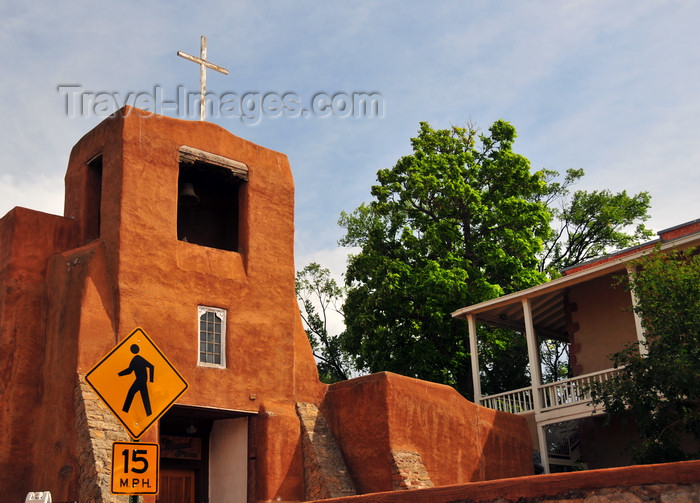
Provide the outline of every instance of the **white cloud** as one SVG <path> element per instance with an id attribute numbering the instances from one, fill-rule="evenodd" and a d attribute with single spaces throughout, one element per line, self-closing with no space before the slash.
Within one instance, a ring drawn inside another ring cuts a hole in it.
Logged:
<path id="1" fill-rule="evenodd" d="M 62 177 L 25 174 L 21 177 L 17 177 L 6 174 L 0 174 L 0 216 L 4 215 L 13 208 L 18 206 L 58 215 L 63 215 L 64 194 Z"/>

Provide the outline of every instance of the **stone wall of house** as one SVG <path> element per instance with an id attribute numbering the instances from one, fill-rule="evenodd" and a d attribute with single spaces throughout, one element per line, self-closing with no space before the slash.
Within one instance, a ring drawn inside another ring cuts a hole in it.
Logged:
<path id="1" fill-rule="evenodd" d="M 119 496 L 111 494 L 110 490 L 111 480 L 111 468 L 112 444 L 116 441 L 130 441 L 129 437 L 113 414 L 85 380 L 84 374 L 78 374 L 75 396 L 77 431 L 79 432 L 78 445 L 80 475 L 79 482 L 79 503 L 124 503 L 128 502 L 128 496 Z"/>

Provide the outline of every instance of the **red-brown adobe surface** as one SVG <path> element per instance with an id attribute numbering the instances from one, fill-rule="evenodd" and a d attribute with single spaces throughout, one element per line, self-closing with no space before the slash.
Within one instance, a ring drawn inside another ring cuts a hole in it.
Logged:
<path id="1" fill-rule="evenodd" d="M 405 377 L 390 373 L 379 373 L 332 385 L 325 397 L 322 408 L 336 439 L 342 446 L 346 463 L 356 482 L 358 492 L 365 493 L 391 490 L 391 451 L 414 451 L 420 455 L 434 484 L 438 486 L 524 475 L 533 473 L 531 442 L 525 419 L 516 415 L 504 414 L 476 405 L 466 400 L 451 387 Z"/>
<path id="2" fill-rule="evenodd" d="M 46 359 L 43 331 L 46 304 L 44 278 L 47 267 L 47 257 L 74 245 L 77 234 L 75 221 L 22 208 L 15 208 L 0 220 L 0 350 L 0 476 L 3 482 L 0 487 L 7 496 L 24 497 L 18 483 L 34 480 L 31 469 L 33 462 L 32 449 L 44 451 L 51 464 L 56 463 L 59 476 L 71 477 L 64 468 L 66 456 L 59 460 L 53 458 L 54 452 L 64 450 L 63 444 L 40 442 L 43 427 L 38 424 L 53 410 L 42 410 L 46 381 L 43 369 Z M 63 417 L 71 417 L 73 386 L 69 384 L 66 388 L 67 406 L 60 412 Z M 71 440 L 69 431 L 65 438 Z"/>
<path id="3" fill-rule="evenodd" d="M 425 503 L 508 502 L 553 502 L 577 503 L 585 501 L 598 502 L 638 502 L 642 501 L 695 502 L 700 495 L 700 460 L 674 463 L 637 466 L 512 478 L 416 490 L 399 493 L 380 493 L 342 498 L 324 499 L 324 503 Z"/>

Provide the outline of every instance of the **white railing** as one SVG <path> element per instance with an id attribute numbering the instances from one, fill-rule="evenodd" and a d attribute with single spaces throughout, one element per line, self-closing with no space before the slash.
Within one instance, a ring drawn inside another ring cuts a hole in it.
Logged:
<path id="1" fill-rule="evenodd" d="M 606 370 L 575 377 L 573 378 L 544 385 L 539 388 L 542 395 L 542 404 L 543 410 L 552 409 L 575 404 L 583 404 L 591 401 L 590 389 L 593 383 L 600 382 L 605 382 L 620 371 L 620 369 L 606 369 Z"/>
<path id="2" fill-rule="evenodd" d="M 528 387 L 512 391 L 482 397 L 481 402 L 482 406 L 501 411 L 513 413 L 517 414 L 532 411 L 534 410 L 534 404 L 532 388 Z"/>
<path id="3" fill-rule="evenodd" d="M 605 382 L 622 369 L 606 369 L 606 370 L 588 374 L 569 379 L 543 385 L 538 387 L 538 391 L 541 393 L 543 410 L 549 410 L 575 404 L 584 404 L 591 401 L 590 388 L 594 382 Z M 516 414 L 530 412 L 535 410 L 532 388 L 528 387 L 502 393 L 482 397 L 480 402 L 482 406 L 497 410 Z"/>

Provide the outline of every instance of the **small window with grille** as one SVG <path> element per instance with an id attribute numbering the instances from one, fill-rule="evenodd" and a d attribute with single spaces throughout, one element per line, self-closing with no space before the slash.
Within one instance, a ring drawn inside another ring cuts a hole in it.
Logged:
<path id="1" fill-rule="evenodd" d="M 199 306 L 198 310 L 199 320 L 199 350 L 198 365 L 221 368 L 225 368 L 226 310 L 212 307 Z"/>

